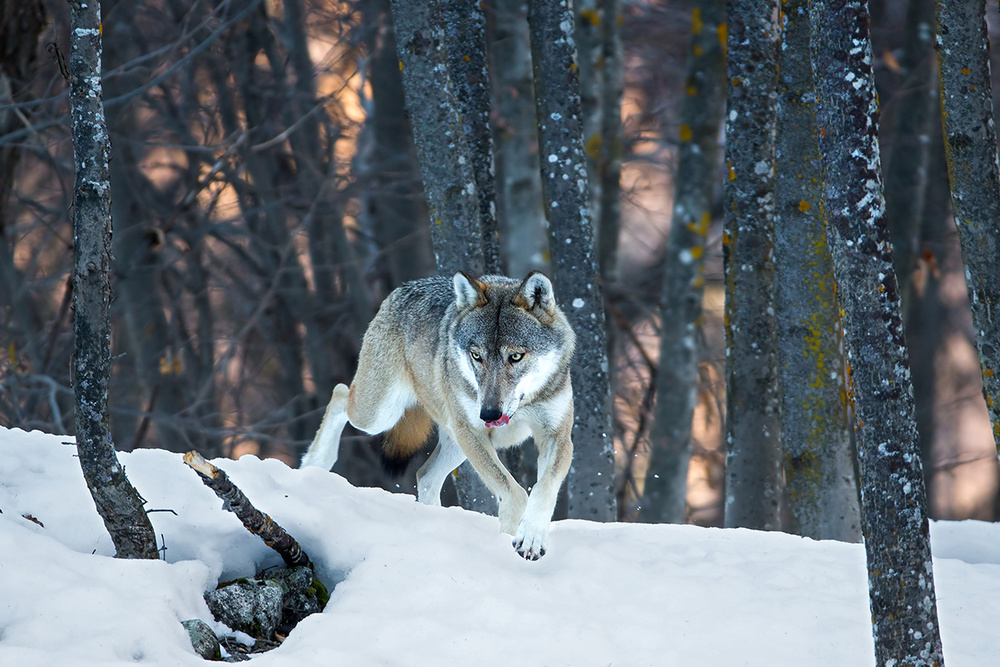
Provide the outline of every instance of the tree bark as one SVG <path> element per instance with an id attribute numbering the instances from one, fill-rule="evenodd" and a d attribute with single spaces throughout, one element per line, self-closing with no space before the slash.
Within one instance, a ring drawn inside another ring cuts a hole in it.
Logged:
<path id="1" fill-rule="evenodd" d="M 960 240 L 983 383 L 983 390 L 996 443 L 1000 453 L 1000 264 L 997 260 L 1000 255 L 1000 165 L 997 160 L 997 138 L 993 115 L 989 60 L 989 45 L 984 0 L 937 0 L 938 60 L 946 153 L 952 197 L 953 213 Z"/>
<path id="2" fill-rule="evenodd" d="M 442 13 L 450 78 L 453 83 L 460 116 L 463 124 L 476 184 L 484 266 L 484 274 L 502 275 L 496 214 L 494 156 L 492 136 L 490 125 L 491 103 L 485 32 L 486 19 L 481 3 L 468 0 L 442 0 Z"/>
<path id="3" fill-rule="evenodd" d="M 588 183 L 573 39 L 573 15 L 569 0 L 529 0 L 529 17 L 544 201 L 549 227 L 554 287 L 577 337 L 576 357 L 571 372 L 574 391 L 574 456 L 567 483 L 569 517 L 605 521 L 616 521 L 611 404 L 602 282 L 599 275 L 589 208 Z"/>
<path id="4" fill-rule="evenodd" d="M 549 270 L 549 254 L 545 215 L 543 208 L 532 73 L 531 53 L 526 0 L 496 0 L 496 19 L 493 43 L 493 72 L 496 137 L 497 206 L 498 222 L 502 232 L 500 241 L 510 276 L 523 277 L 533 270 Z"/>
<path id="5" fill-rule="evenodd" d="M 925 494 L 914 419 L 914 403 L 900 310 L 899 289 L 892 266 L 891 247 L 885 217 L 878 142 L 878 115 L 866 0 L 813 0 L 810 5 L 812 26 L 811 49 L 817 89 L 817 116 L 828 222 L 827 230 L 841 305 L 862 483 L 862 524 L 865 540 L 876 661 L 878 665 L 944 665 L 937 618 Z"/>
<path id="6" fill-rule="evenodd" d="M 441 18 L 436 11 L 437 4 L 431 0 L 392 0 L 391 4 L 407 109 L 411 120 L 430 214 L 432 239 L 438 274 L 450 276 L 461 269 L 477 277 L 483 273 L 482 237 L 475 177 L 453 86 L 448 72 Z"/>
<path id="7" fill-rule="evenodd" d="M 437 3 L 432 0 L 392 0 L 392 10 L 406 104 L 414 134 L 430 216 L 431 233 L 438 275 L 449 276 L 462 269 L 473 275 L 481 275 L 484 270 L 482 226 L 473 162 L 466 139 L 460 108 L 448 69 L 443 26 Z M 459 501 L 463 507 L 491 514 L 496 514 L 496 501 L 469 463 L 465 461 L 453 477 Z"/>
<path id="8" fill-rule="evenodd" d="M 777 81 L 776 0 L 728 1 L 726 163 L 724 260 L 726 288 L 727 436 L 725 526 L 773 530 L 782 528 L 782 459 L 777 365 L 773 250 L 774 216 L 775 101 Z"/>
<path id="9" fill-rule="evenodd" d="M 705 248 L 711 217 L 718 152 L 718 133 L 724 110 L 726 77 L 722 33 L 724 29 L 725 0 L 704 0 L 693 11 L 691 24 L 692 38 L 688 57 L 672 220 L 665 253 L 665 275 L 662 289 L 660 323 L 660 355 L 656 381 L 656 403 L 650 435 L 650 456 L 639 516 L 641 521 L 683 523 L 686 519 L 687 476 L 692 450 L 691 434 L 697 387 L 697 332 L 700 320 L 704 282 Z"/>
<path id="10" fill-rule="evenodd" d="M 783 6 L 782 52 L 777 110 L 777 154 L 775 172 L 775 311 L 781 315 L 777 319 L 782 438 L 784 450 L 784 490 L 789 532 L 813 538 L 860 542 L 861 531 L 857 484 L 845 392 L 844 360 L 841 350 L 841 327 L 832 261 L 827 241 L 815 111 L 814 89 L 809 47 L 810 29 L 808 0 L 787 0 Z"/>
<path id="11" fill-rule="evenodd" d="M 158 552 L 154 533 L 141 499 L 128 480 L 116 456 L 109 429 L 108 387 L 110 378 L 110 267 L 111 221 L 108 164 L 110 145 L 104 113 L 100 73 L 101 43 L 100 2 L 94 0 L 85 4 L 72 4 L 70 14 L 71 55 L 69 64 L 72 129 L 76 171 L 74 194 L 74 239 L 75 261 L 74 287 L 75 337 L 74 386 L 76 402 L 75 417 L 78 455 L 87 485 L 115 546 L 117 557 L 158 559 Z"/>

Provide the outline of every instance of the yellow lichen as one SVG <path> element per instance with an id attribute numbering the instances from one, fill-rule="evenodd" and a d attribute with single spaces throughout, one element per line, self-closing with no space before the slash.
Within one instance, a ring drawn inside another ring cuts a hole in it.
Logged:
<path id="1" fill-rule="evenodd" d="M 700 34 L 703 29 L 703 23 L 700 8 L 696 7 L 692 10 L 691 27 L 691 32 L 694 36 Z"/>

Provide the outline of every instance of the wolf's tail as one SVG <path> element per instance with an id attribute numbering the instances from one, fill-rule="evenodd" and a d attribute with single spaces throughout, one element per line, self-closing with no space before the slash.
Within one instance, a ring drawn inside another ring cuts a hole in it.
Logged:
<path id="1" fill-rule="evenodd" d="M 433 421 L 426 411 L 419 405 L 413 405 L 406 410 L 398 422 L 382 436 L 380 451 L 383 465 L 387 472 L 393 475 L 399 475 L 403 473 L 409 461 L 427 444 L 433 429 Z"/>
<path id="2" fill-rule="evenodd" d="M 326 470 L 330 470 L 338 459 L 340 437 L 348 420 L 347 413 L 347 400 L 349 389 L 345 384 L 338 384 L 335 388 L 321 425 L 314 439 L 300 463 L 300 468 L 311 466 L 320 467 Z"/>

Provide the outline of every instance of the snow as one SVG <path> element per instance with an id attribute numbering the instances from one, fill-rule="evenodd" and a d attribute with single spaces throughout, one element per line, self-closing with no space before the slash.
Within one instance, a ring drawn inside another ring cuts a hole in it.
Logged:
<path id="1" fill-rule="evenodd" d="M 247 457 L 216 461 L 259 507 L 295 535 L 318 566 L 319 577 L 335 589 L 326 611 L 303 620 L 280 648 L 253 658 L 256 665 L 551 665 L 720 665 L 874 665 L 863 550 L 860 545 L 814 541 L 785 534 L 666 525 L 608 524 L 563 520 L 553 525 L 549 554 L 536 563 L 519 559 L 493 518 L 459 509 L 421 506 L 410 496 L 352 487 L 339 476 L 316 469 L 292 470 L 280 462 Z M 165 548 L 165 561 L 123 561 L 112 558 L 113 548 L 87 492 L 69 437 L 0 429 L 0 665 L 204 665 L 191 648 L 180 621 L 200 617 L 221 633 L 226 629 L 211 618 L 201 594 L 218 582 L 279 564 L 279 558 L 240 525 L 176 454 L 153 449 L 118 455 L 149 508 L 174 510 L 150 515 Z M 940 522 L 932 526 L 938 604 L 947 664 L 951 667 L 995 665 L 1000 639 L 991 626 L 1000 611 L 1000 526 L 977 522 Z"/>

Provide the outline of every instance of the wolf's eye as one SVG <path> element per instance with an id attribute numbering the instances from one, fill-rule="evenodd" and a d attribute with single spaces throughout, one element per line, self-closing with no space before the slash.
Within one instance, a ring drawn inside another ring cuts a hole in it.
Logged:
<path id="1" fill-rule="evenodd" d="M 479 352 L 475 351 L 470 351 L 470 356 L 471 356 L 473 360 L 478 361 L 476 362 L 482 361 L 482 356 Z"/>
<path id="2" fill-rule="evenodd" d="M 519 362 L 524 358 L 524 354 L 519 352 L 515 352 L 509 355 L 509 362 L 513 364 Z"/>

